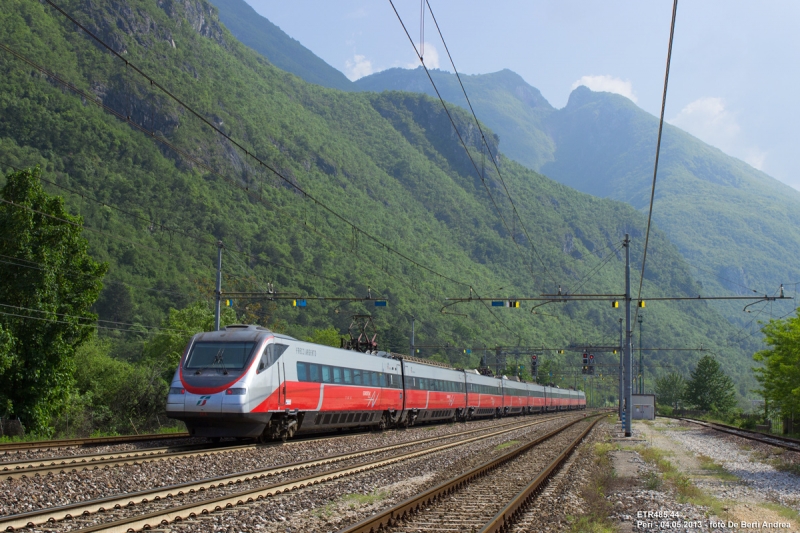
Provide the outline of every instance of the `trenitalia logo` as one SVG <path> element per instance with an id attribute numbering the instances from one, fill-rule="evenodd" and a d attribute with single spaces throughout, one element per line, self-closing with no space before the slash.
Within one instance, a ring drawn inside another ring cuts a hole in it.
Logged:
<path id="1" fill-rule="evenodd" d="M 204 395 L 199 398 L 196 405 L 198 406 L 202 406 L 206 405 L 206 402 L 212 397 L 209 395 Z"/>

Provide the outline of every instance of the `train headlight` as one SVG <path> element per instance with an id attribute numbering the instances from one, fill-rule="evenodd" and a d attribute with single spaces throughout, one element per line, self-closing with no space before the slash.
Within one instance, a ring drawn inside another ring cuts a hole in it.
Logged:
<path id="1" fill-rule="evenodd" d="M 176 387 L 170 387 L 169 392 L 170 395 L 175 394 L 185 394 L 185 390 L 184 388 Z"/>
<path id="2" fill-rule="evenodd" d="M 226 395 L 245 395 L 246 393 L 246 388 L 231 388 L 226 390 Z"/>

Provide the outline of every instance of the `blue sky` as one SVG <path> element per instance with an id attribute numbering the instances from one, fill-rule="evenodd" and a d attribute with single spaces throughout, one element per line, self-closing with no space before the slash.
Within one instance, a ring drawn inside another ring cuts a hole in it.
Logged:
<path id="1" fill-rule="evenodd" d="M 800 33 L 796 28 L 800 15 L 800 2 L 779 1 L 685 0 L 679 3 L 666 115 L 668 121 L 799 190 L 800 172 L 795 170 L 794 151 L 800 136 L 795 125 L 800 123 L 800 98 L 796 97 L 800 54 Z M 672 2 L 667 0 L 629 1 L 516 0 L 512 1 L 429 0 L 459 71 L 468 74 L 490 73 L 506 68 L 518 73 L 556 107 L 563 107 L 576 84 L 623 94 L 656 117 L 660 110 Z M 351 79 L 392 67 L 415 67 L 419 64 L 388 0 L 246 0 L 260 13 Z M 429 14 L 425 23 L 425 64 L 451 70 Z M 395 4 L 415 42 L 420 40 L 420 1 L 395 0 Z"/>

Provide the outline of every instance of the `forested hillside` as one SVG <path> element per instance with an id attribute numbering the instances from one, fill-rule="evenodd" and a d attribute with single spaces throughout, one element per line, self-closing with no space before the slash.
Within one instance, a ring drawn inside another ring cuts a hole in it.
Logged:
<path id="1" fill-rule="evenodd" d="M 384 349 L 407 350 L 411 316 L 416 317 L 418 344 L 454 347 L 423 350 L 422 356 L 438 354 L 460 364 L 477 365 L 481 346 L 545 346 L 544 359 L 556 382 L 571 385 L 578 354 L 557 355 L 553 349 L 573 343 L 616 344 L 621 311 L 609 302 L 555 304 L 537 308 L 496 309 L 474 302 L 442 309 L 447 297 L 488 296 L 520 297 L 558 291 L 615 294 L 624 291 L 622 236 L 632 234 L 634 259 L 641 258 L 645 219 L 629 205 L 576 192 L 501 156 L 499 166 L 532 242 L 528 242 L 499 180 L 487 161 L 485 185 L 473 168 L 438 101 L 408 93 L 346 93 L 309 84 L 281 70 L 234 39 L 218 19 L 216 9 L 204 1 L 62 2 L 61 7 L 119 52 L 129 64 L 114 57 L 49 5 L 18 0 L 0 0 L 0 106 L 0 167 L 4 171 L 41 164 L 48 192 L 64 196 L 68 210 L 83 217 L 93 257 L 110 265 L 96 311 L 118 326 L 101 331 L 115 356 L 137 361 L 143 345 L 172 309 L 211 299 L 218 240 L 224 244 L 224 291 L 263 291 L 271 281 L 278 292 L 309 296 L 387 296 L 389 307 L 308 300 L 308 308 L 292 308 L 289 300 L 233 300 L 233 308 L 240 318 L 303 337 L 331 325 L 344 332 L 353 313 L 373 313 Z M 720 354 L 729 373 L 740 377 L 739 393 L 750 390 L 747 349 L 734 342 L 738 331 L 705 304 L 655 303 L 648 306 L 647 347 L 710 347 Z M 695 294 L 699 287 L 677 249 L 656 228 L 644 284 L 648 295 Z M 649 372 L 693 365 L 698 351 L 677 360 L 672 351 L 648 355 Z M 476 161 L 483 161 L 476 129 L 458 109 L 453 114 Z M 135 72 L 137 66 L 208 121 L 207 125 Z M 211 129 L 210 124 L 241 143 L 246 153 Z"/>
<path id="2" fill-rule="evenodd" d="M 738 160 L 667 124 L 664 131 L 653 219 L 693 267 L 694 277 L 702 282 L 702 294 L 745 295 L 753 292 L 776 294 L 780 283 L 793 283 L 800 279 L 800 269 L 795 259 L 800 252 L 800 193 Z M 618 199 L 644 212 L 648 209 L 659 120 L 620 95 L 593 92 L 582 86 L 574 89 L 565 108 L 556 110 L 538 92 L 515 73 L 505 70 L 493 74 L 461 76 L 479 117 L 499 135 L 501 151 L 522 164 L 564 184 L 599 197 Z M 354 85 L 366 91 L 403 90 L 433 95 L 431 84 L 422 70 L 392 69 L 359 79 Z M 466 108 L 466 102 L 454 74 L 435 70 L 432 75 L 445 99 Z M 755 326 L 752 314 L 743 313 L 739 302 L 718 302 L 714 304 L 734 323 Z M 756 307 L 760 320 L 783 315 L 794 307 L 792 302 Z M 797 285 L 787 288 L 793 297 Z"/>
<path id="3" fill-rule="evenodd" d="M 351 81 L 343 74 L 328 64 L 267 19 L 261 16 L 244 0 L 213 0 L 211 3 L 218 8 L 220 19 L 236 38 L 265 57 L 274 65 L 281 69 L 294 74 L 308 82 L 332 88 L 348 91 L 356 90 Z"/>

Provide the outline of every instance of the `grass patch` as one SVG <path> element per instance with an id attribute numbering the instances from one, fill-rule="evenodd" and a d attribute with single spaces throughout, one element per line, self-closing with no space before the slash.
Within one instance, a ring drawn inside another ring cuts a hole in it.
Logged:
<path id="1" fill-rule="evenodd" d="M 689 431 L 696 428 L 685 426 L 680 426 L 674 425 L 676 426 L 657 426 L 653 428 L 657 431 L 661 432 L 672 431 L 678 432 L 685 431 Z"/>
<path id="2" fill-rule="evenodd" d="M 594 459 L 589 477 L 591 481 L 581 490 L 581 495 L 586 504 L 585 509 L 587 513 L 579 517 L 569 517 L 571 521 L 570 533 L 612 533 L 616 530 L 608 519 L 611 509 L 611 504 L 606 498 L 607 490 L 615 477 L 609 452 L 619 449 L 617 445 L 605 441 L 596 443 L 593 448 Z"/>
<path id="3" fill-rule="evenodd" d="M 584 515 L 571 524 L 570 533 L 615 533 L 617 530 L 613 527 L 607 524 L 593 520 L 592 518 Z"/>
<path id="4" fill-rule="evenodd" d="M 375 503 L 384 499 L 389 495 L 388 491 L 379 490 L 368 494 L 356 493 L 347 494 L 334 501 L 329 503 L 315 511 L 315 514 L 320 517 L 328 517 L 332 516 L 338 507 L 344 505 L 351 509 L 358 507 Z"/>
<path id="5" fill-rule="evenodd" d="M 672 453 L 652 447 L 637 446 L 635 449 L 645 461 L 655 465 L 662 474 L 662 480 L 674 487 L 677 493 L 679 502 L 708 507 L 711 514 L 720 517 L 725 517 L 728 510 L 732 505 L 703 492 L 696 486 L 688 476 L 682 473 L 667 459 Z M 721 471 L 735 479 L 739 479 L 723 470 L 721 466 L 712 467 L 713 460 L 709 459 L 706 464 L 716 472 Z"/>
<path id="6" fill-rule="evenodd" d="M 785 460 L 781 458 L 770 458 L 768 462 L 777 470 L 794 474 L 800 476 L 800 463 Z"/>
<path id="7" fill-rule="evenodd" d="M 778 513 L 782 517 L 795 523 L 800 522 L 800 513 L 799 513 L 793 509 L 777 503 L 768 502 L 760 504 L 760 506 Z"/>
<path id="8" fill-rule="evenodd" d="M 514 445 L 519 443 L 521 441 L 515 440 L 511 440 L 500 444 L 495 447 L 495 450 L 499 451 L 510 447 Z"/>
<path id="9" fill-rule="evenodd" d="M 644 485 L 647 490 L 660 490 L 663 485 L 663 481 L 657 473 L 653 472 L 648 472 L 644 478 Z"/>
<path id="10" fill-rule="evenodd" d="M 703 455 L 699 455 L 698 458 L 701 464 L 701 468 L 705 471 L 721 480 L 728 481 L 737 481 L 739 478 L 725 469 L 724 467 L 715 462 L 710 457 Z"/>

